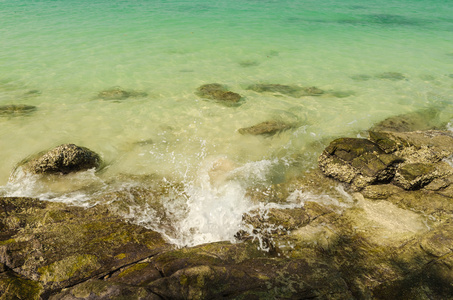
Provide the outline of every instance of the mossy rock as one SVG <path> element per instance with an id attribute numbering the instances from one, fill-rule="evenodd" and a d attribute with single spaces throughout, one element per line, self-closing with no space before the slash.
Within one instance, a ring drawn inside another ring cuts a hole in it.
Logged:
<path id="1" fill-rule="evenodd" d="M 397 165 L 404 161 L 402 159 L 392 154 L 387 154 L 376 144 L 366 139 L 352 138 L 341 138 L 333 141 L 325 149 L 318 159 L 318 164 L 321 171 L 326 175 L 334 178 L 343 182 L 350 183 L 354 189 L 361 189 L 368 185 L 383 182 L 388 182 L 394 177 Z"/>
<path id="2" fill-rule="evenodd" d="M 100 167 L 102 160 L 98 154 L 85 147 L 78 146 L 73 144 L 62 144 L 30 160 L 23 165 L 24 170 L 36 174 L 66 174 L 95 168 L 96 169 Z"/>
<path id="3" fill-rule="evenodd" d="M 105 299 L 114 300 L 144 299 L 153 300 L 159 300 L 163 299 L 145 287 L 135 286 L 128 284 L 124 284 L 116 282 L 94 279 L 74 286 L 50 297 L 50 300 L 76 299 L 97 300 Z"/>
<path id="4" fill-rule="evenodd" d="M 288 124 L 284 122 L 272 120 L 268 121 L 266 121 L 249 127 L 237 129 L 239 133 L 245 135 L 245 134 L 271 136 L 283 131 L 285 131 L 294 127 L 294 125 Z"/>
<path id="5" fill-rule="evenodd" d="M 446 158 L 450 157 L 453 153 L 453 134 L 448 131 L 429 130 L 425 131 L 401 132 L 370 132 L 370 139 L 376 143 L 382 149 L 387 153 L 392 153 L 405 159 L 406 163 L 422 163 L 429 164 L 436 163 Z"/>
<path id="6" fill-rule="evenodd" d="M 223 85 L 216 83 L 212 83 L 210 84 L 206 84 L 201 86 L 197 88 L 196 94 L 203 98 L 209 99 L 216 100 L 224 104 L 231 105 L 238 104 L 241 99 L 241 95 L 227 90 Z"/>
<path id="7" fill-rule="evenodd" d="M 0 273 L 0 299 L 5 300 L 21 299 L 28 300 L 35 300 L 42 299 L 41 295 L 43 291 L 43 287 L 40 283 L 23 277 L 18 275 L 11 271 L 6 271 L 8 272 Z"/>
<path id="8" fill-rule="evenodd" d="M 4 208 L 0 213 L 1 220 L 15 218 L 19 221 L 14 224 L 5 223 L 7 234 L 2 234 L 0 244 L 0 262 L 10 269 L 27 278 L 37 280 L 44 288 L 44 293 L 50 293 L 84 280 L 95 277 L 101 277 L 122 267 L 154 255 L 170 247 L 162 238 L 160 234 L 136 225 L 130 224 L 109 212 L 108 207 L 98 206 L 88 209 L 77 207 L 67 206 L 61 203 L 54 203 L 25 198 L 0 198 L 0 207 Z"/>

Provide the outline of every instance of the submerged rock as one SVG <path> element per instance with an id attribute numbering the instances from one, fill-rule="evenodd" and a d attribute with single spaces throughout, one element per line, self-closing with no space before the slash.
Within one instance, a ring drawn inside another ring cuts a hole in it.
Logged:
<path id="1" fill-rule="evenodd" d="M 99 92 L 97 96 L 98 98 L 106 100 L 123 100 L 132 97 L 146 97 L 148 93 L 130 90 L 124 90 L 119 87 L 115 87 L 110 89 L 109 89 Z"/>
<path id="2" fill-rule="evenodd" d="M 445 124 L 439 119 L 440 110 L 435 108 L 430 108 L 414 112 L 399 115 L 390 117 L 374 125 L 370 130 L 373 131 L 389 131 L 404 132 L 420 130 L 436 129 L 445 127 Z"/>
<path id="3" fill-rule="evenodd" d="M 318 96 L 324 93 L 324 91 L 314 86 L 310 87 L 303 87 L 292 85 L 270 84 L 254 84 L 247 87 L 248 90 L 252 90 L 256 92 L 263 93 L 267 92 L 274 93 L 278 93 L 290 96 L 296 98 L 306 96 Z"/>
<path id="4" fill-rule="evenodd" d="M 397 72 L 385 72 L 383 73 L 377 74 L 375 77 L 379 79 L 385 79 L 395 81 L 403 80 L 406 79 L 405 75 L 401 73 Z"/>
<path id="5" fill-rule="evenodd" d="M 282 131 L 289 130 L 287 129 L 293 128 L 293 125 L 289 124 L 280 121 L 270 120 L 272 121 L 267 121 L 254 125 L 250 127 L 242 128 L 238 129 L 238 132 L 241 134 L 262 135 L 266 135 L 270 136 Z"/>
<path id="6" fill-rule="evenodd" d="M 87 148 L 74 145 L 75 144 L 63 144 L 39 156 L 30 160 L 23 165 L 24 170 L 36 174 L 64 174 L 95 168 L 99 168 L 101 164 L 101 159 L 99 155 Z"/>
<path id="7" fill-rule="evenodd" d="M 14 115 L 24 115 L 29 114 L 37 110 L 36 106 L 26 105 L 21 104 L 19 105 L 4 105 L 0 106 L 0 116 L 3 115 L 13 116 Z"/>
<path id="8" fill-rule="evenodd" d="M 217 83 L 213 83 L 211 84 L 206 84 L 201 86 L 197 89 L 196 94 L 200 97 L 219 101 L 225 104 L 236 104 L 240 101 L 241 97 L 239 94 L 229 91 L 222 85 Z"/>

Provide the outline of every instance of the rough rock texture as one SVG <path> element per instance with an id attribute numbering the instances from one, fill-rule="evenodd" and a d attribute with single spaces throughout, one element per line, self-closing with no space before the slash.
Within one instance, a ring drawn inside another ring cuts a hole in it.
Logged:
<path id="1" fill-rule="evenodd" d="M 73 144 L 64 144 L 52 149 L 36 158 L 34 158 L 24 164 L 23 167 L 26 171 L 37 174 L 64 174 L 95 168 L 99 168 L 101 163 L 101 159 L 99 155 L 87 148 L 78 146 Z"/>
<path id="2" fill-rule="evenodd" d="M 428 184 L 433 180 L 445 178 L 453 174 L 453 169 L 449 163 L 441 161 L 453 155 L 453 133 L 445 131 L 428 130 L 430 131 L 398 132 L 370 132 L 370 139 L 341 138 L 334 141 L 326 148 L 319 158 L 319 167 L 326 175 L 350 184 L 354 190 L 359 190 L 371 184 L 387 183 L 393 180 L 394 184 L 409 190 L 418 189 Z"/>
<path id="3" fill-rule="evenodd" d="M 267 136 L 273 135 L 279 132 L 287 130 L 294 127 L 293 126 L 293 125 L 285 123 L 281 121 L 269 120 L 271 121 L 266 121 L 249 127 L 237 129 L 240 134 L 261 135 L 269 135 Z"/>
<path id="4" fill-rule="evenodd" d="M 361 189 L 367 185 L 382 182 L 388 182 L 394 177 L 397 165 L 404 160 L 392 154 L 387 154 L 374 143 L 366 139 L 352 138 L 341 138 L 331 142 L 318 159 L 319 167 L 326 175 L 337 179 L 343 182 L 350 183 L 354 189 Z"/>
<path id="5" fill-rule="evenodd" d="M 2 229 L 0 245 L 0 261 L 8 271 L 3 273 L 0 282 L 0 289 L 6 289 L 18 293 L 26 293 L 40 295 L 45 298 L 50 294 L 61 289 L 92 278 L 100 278 L 114 272 L 120 268 L 152 256 L 169 247 L 158 233 L 125 222 L 111 214 L 106 207 L 101 206 L 88 209 L 76 207 L 70 207 L 60 203 L 45 202 L 29 198 L 0 198 L 0 225 Z M 18 299 L 26 299 L 25 294 Z M 22 289 L 22 285 L 28 287 Z"/>
<path id="6" fill-rule="evenodd" d="M 201 86 L 197 89 L 196 94 L 200 97 L 219 101 L 225 104 L 236 104 L 241 100 L 241 95 L 227 90 L 223 85 L 216 83 L 206 84 Z"/>
<path id="7" fill-rule="evenodd" d="M 37 109 L 36 106 L 26 105 L 1 105 L 0 108 L 0 116 L 3 115 L 11 116 L 18 115 L 25 115 L 33 112 Z"/>
<path id="8" fill-rule="evenodd" d="M 125 90 L 119 87 L 115 87 L 100 92 L 98 93 L 97 98 L 99 98 L 105 100 L 124 100 L 131 97 L 146 97 L 148 93 L 130 90 Z"/>

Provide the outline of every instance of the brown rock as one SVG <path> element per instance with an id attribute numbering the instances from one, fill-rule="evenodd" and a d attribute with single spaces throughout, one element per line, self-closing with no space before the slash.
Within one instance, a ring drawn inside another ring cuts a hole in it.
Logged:
<path id="1" fill-rule="evenodd" d="M 81 171 L 93 168 L 99 168 L 101 163 L 101 159 L 99 155 L 87 148 L 74 145 L 75 144 L 63 144 L 45 153 L 40 156 L 29 161 L 23 166 L 26 171 L 37 174 L 65 174 L 73 172 Z"/>

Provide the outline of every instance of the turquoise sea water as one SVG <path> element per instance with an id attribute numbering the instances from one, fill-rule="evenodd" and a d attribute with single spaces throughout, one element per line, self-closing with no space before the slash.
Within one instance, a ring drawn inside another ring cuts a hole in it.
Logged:
<path id="1" fill-rule="evenodd" d="M 37 106 L 36 111 L 26 115 L 0 115 L 0 194 L 33 196 L 83 205 L 92 205 L 93 195 L 130 187 L 150 184 L 151 179 L 129 179 L 150 175 L 164 179 L 170 184 L 182 184 L 183 190 L 162 205 L 175 231 L 164 231 L 162 217 L 150 203 L 129 203 L 123 214 L 142 224 L 163 231 L 173 242 L 185 245 L 232 238 L 239 225 L 242 213 L 255 205 L 246 195 L 247 187 L 281 182 L 316 166 L 316 158 L 331 139 L 341 136 L 357 136 L 375 123 L 391 116 L 430 107 L 442 108 L 441 118 L 447 122 L 453 117 L 453 3 L 439 0 L 330 1 L 326 0 L 225 1 L 175 1 L 139 0 L 135 1 L 89 0 L 0 0 L 0 105 L 22 104 Z M 90 148 L 102 156 L 108 166 L 100 173 L 89 171 L 64 179 L 58 178 L 42 181 L 12 172 L 23 158 L 63 143 L 73 143 Z M 220 83 L 243 96 L 240 106 L 227 106 L 196 96 L 196 88 L 205 83 Z M 315 86 L 327 92 L 322 96 L 293 97 L 284 94 L 255 92 L 246 88 L 259 83 L 291 85 L 302 87 Z M 271 137 L 241 135 L 236 130 L 269 120 L 278 120 L 298 125 L 294 128 Z M 147 94 L 118 101 L 101 100 L 97 96 L 98 92 L 115 87 Z M 388 71 L 399 75 L 394 78 L 379 78 Z"/>

